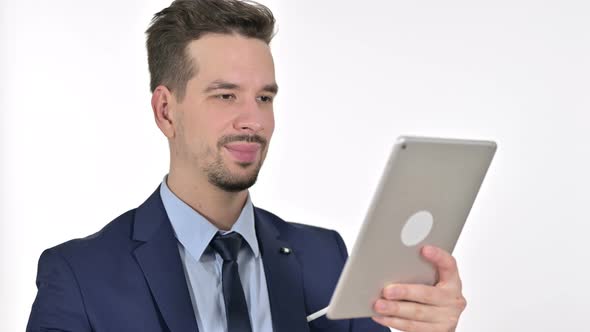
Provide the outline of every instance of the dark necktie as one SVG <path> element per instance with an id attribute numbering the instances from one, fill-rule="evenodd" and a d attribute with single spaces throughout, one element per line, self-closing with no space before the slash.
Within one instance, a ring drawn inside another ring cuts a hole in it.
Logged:
<path id="1" fill-rule="evenodd" d="M 224 235 L 217 234 L 209 245 L 220 255 L 223 260 L 222 273 L 223 295 L 225 304 L 228 332 L 252 332 L 247 305 L 238 270 L 237 256 L 242 243 L 242 238 L 237 232 L 234 232 Z"/>

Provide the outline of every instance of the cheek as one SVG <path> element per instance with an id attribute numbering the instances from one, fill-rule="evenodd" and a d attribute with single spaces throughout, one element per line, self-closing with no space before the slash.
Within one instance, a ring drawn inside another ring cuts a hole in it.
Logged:
<path id="1" fill-rule="evenodd" d="M 207 132 L 209 128 L 201 126 L 200 124 L 202 120 L 196 118 L 196 117 L 187 116 L 182 119 L 179 132 L 179 140 L 183 150 L 188 154 L 198 158 L 202 158 L 204 154 L 209 153 L 211 149 L 210 144 L 209 133 Z"/>
<path id="2" fill-rule="evenodd" d="M 265 127 L 268 134 L 268 139 L 270 139 L 274 131 L 275 124 L 274 113 L 272 112 L 270 112 L 268 116 L 265 117 L 265 120 L 264 129 Z"/>
<path id="3" fill-rule="evenodd" d="M 193 111 L 190 115 L 185 118 L 186 135 L 190 137 L 190 140 L 194 143 L 199 143 L 203 145 L 207 144 L 218 139 L 219 138 L 214 135 L 219 132 L 222 125 L 221 120 L 213 111 L 204 110 L 199 112 Z"/>

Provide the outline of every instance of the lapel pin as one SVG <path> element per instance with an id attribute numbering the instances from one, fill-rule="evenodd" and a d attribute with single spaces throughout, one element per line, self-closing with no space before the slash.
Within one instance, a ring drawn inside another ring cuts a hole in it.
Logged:
<path id="1" fill-rule="evenodd" d="M 280 253 L 283 254 L 287 255 L 291 253 L 292 252 L 290 248 L 285 247 L 281 247 L 283 248 L 280 248 Z"/>

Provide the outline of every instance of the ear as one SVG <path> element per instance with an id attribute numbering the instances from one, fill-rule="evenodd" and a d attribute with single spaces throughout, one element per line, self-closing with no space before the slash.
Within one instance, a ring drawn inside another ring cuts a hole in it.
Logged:
<path id="1" fill-rule="evenodd" d="M 174 97 L 169 89 L 163 85 L 159 85 L 154 91 L 152 95 L 151 102 L 153 112 L 156 123 L 164 135 L 168 138 L 173 138 L 175 134 L 173 110 L 174 108 L 175 101 Z"/>

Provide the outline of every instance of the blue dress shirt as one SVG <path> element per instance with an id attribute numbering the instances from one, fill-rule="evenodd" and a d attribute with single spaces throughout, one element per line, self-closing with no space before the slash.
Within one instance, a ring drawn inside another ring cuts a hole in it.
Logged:
<path id="1" fill-rule="evenodd" d="M 248 307 L 253 331 L 272 331 L 272 321 L 267 287 L 263 263 L 260 253 L 255 228 L 253 206 L 249 197 L 238 218 L 230 231 L 223 232 L 218 229 L 204 217 L 181 200 L 167 187 L 166 176 L 160 187 L 160 195 L 178 241 L 178 246 L 199 331 L 216 332 L 227 332 L 227 326 L 222 286 L 222 258 L 207 246 L 217 232 L 226 233 L 237 232 L 243 237 L 245 241 L 238 254 L 239 273 Z"/>

